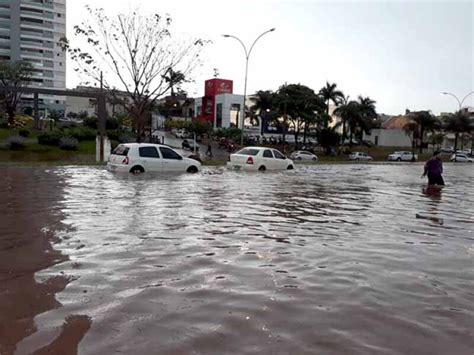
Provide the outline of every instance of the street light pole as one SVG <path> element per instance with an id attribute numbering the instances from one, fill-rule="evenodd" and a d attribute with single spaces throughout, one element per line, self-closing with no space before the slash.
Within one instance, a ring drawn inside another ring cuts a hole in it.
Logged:
<path id="1" fill-rule="evenodd" d="M 243 134 L 244 130 L 245 112 L 247 90 L 248 74 L 249 58 L 254 47 L 258 40 L 266 34 L 275 31 L 275 27 L 271 29 L 266 31 L 259 35 L 255 40 L 251 46 L 249 51 L 241 39 L 235 36 L 226 34 L 222 35 L 223 37 L 236 39 L 242 46 L 244 50 L 245 54 L 246 61 L 245 70 L 244 93 L 243 107 L 242 112 L 242 116 L 240 120 L 241 134 L 241 146 L 243 146 Z"/>
<path id="2" fill-rule="evenodd" d="M 448 95 L 454 97 L 457 101 L 459 105 L 459 113 L 462 109 L 462 105 L 467 98 L 471 95 L 474 94 L 474 91 L 471 91 L 461 100 L 454 94 L 446 92 L 442 92 L 443 95 Z M 473 138 L 471 145 L 471 153 L 474 149 L 474 140 Z M 464 139 L 462 142 L 462 146 L 464 143 Z M 456 139 L 457 141 L 457 138 Z"/>
<path id="3" fill-rule="evenodd" d="M 467 98 L 471 95 L 474 94 L 474 91 L 471 91 L 461 100 L 454 94 L 446 92 L 442 92 L 443 95 L 448 95 L 454 97 L 457 101 L 459 105 L 459 111 L 461 111 L 462 107 L 462 105 Z"/>

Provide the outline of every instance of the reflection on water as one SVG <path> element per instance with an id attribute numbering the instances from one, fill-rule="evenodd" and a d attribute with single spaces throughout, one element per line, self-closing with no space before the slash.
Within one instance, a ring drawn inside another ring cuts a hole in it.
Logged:
<path id="1" fill-rule="evenodd" d="M 239 174 L 212 169 L 198 175 L 138 176 L 119 176 L 94 168 L 65 168 L 46 171 L 32 170 L 23 187 L 0 187 L 0 191 L 15 196 L 21 191 L 32 196 L 36 194 L 35 182 L 41 181 L 41 198 L 32 204 L 18 201 L 20 217 L 44 211 L 37 225 L 51 229 L 60 241 L 54 248 L 70 259 L 37 273 L 34 283 L 60 276 L 68 281 L 54 292 L 60 307 L 48 307 L 24 317 L 36 327 L 15 340 L 18 355 L 40 350 L 44 353 L 51 352 L 51 346 L 90 354 L 119 352 L 128 354 L 177 353 L 350 354 L 471 354 L 474 347 L 474 191 L 471 186 L 474 172 L 471 166 L 447 165 L 446 179 L 450 184 L 440 193 L 430 194 L 422 189 L 421 165 L 346 165 L 302 167 L 291 173 Z M 12 236 L 27 232 L 25 223 L 11 223 L 2 230 Z M 22 170 L 8 168 L 8 176 L 22 175 Z"/>

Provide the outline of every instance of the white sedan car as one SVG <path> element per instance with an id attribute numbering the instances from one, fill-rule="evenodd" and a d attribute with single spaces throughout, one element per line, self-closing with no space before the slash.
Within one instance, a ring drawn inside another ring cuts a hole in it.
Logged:
<path id="1" fill-rule="evenodd" d="M 230 156 L 230 160 L 227 165 L 229 169 L 238 170 L 262 171 L 271 170 L 291 170 L 295 167 L 293 161 L 275 149 L 263 147 L 247 147 Z"/>
<path id="2" fill-rule="evenodd" d="M 388 156 L 388 161 L 412 161 L 413 156 L 414 158 L 414 160 L 418 160 L 418 156 L 409 151 L 396 151 Z"/>
<path id="3" fill-rule="evenodd" d="M 301 161 L 305 160 L 308 161 L 317 161 L 318 159 L 318 157 L 310 152 L 306 151 L 296 151 L 292 153 L 291 152 L 290 158 L 294 160 Z"/>
<path id="4" fill-rule="evenodd" d="M 453 162 L 467 162 L 472 163 L 473 161 L 473 159 L 469 157 L 465 154 L 461 154 L 457 153 L 452 155 L 450 160 Z"/>
<path id="5" fill-rule="evenodd" d="M 152 172 L 181 172 L 196 173 L 201 170 L 201 163 L 193 159 L 183 157 L 168 146 L 157 144 L 135 143 L 130 143 L 117 146 L 109 157 L 107 165 L 107 170 L 118 172 L 128 172 L 136 174 L 147 171 Z"/>
<path id="6" fill-rule="evenodd" d="M 349 160 L 356 161 L 356 162 L 361 161 L 371 161 L 374 159 L 366 153 L 362 152 L 355 152 L 349 155 Z"/>

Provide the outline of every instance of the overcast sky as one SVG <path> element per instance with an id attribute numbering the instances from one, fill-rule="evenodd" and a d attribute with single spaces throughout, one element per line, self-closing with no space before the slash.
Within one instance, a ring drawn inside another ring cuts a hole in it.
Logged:
<path id="1" fill-rule="evenodd" d="M 244 52 L 238 41 L 221 37 L 223 33 L 233 34 L 249 45 L 263 31 L 276 26 L 276 31 L 265 36 L 256 45 L 250 59 L 248 92 L 253 93 L 258 90 L 275 90 L 284 83 L 301 83 L 317 91 L 328 81 L 335 82 L 344 93 L 352 98 L 362 95 L 376 99 L 378 112 L 390 114 L 403 113 L 406 108 L 413 110 L 431 109 L 434 113 L 454 111 L 459 106 L 454 98 L 439 94 L 445 90 L 461 97 L 474 89 L 474 1 L 414 1 L 410 0 L 390 1 L 246 0 L 233 1 L 225 0 L 92 0 L 68 0 L 68 36 L 72 39 L 72 28 L 88 15 L 83 6 L 103 7 L 108 13 L 125 12 L 139 3 L 143 12 L 151 13 L 172 14 L 175 32 L 212 40 L 204 53 L 204 66 L 193 75 L 196 82 L 185 87 L 191 96 L 202 96 L 205 80 L 213 77 L 213 68 L 218 68 L 221 78 L 234 80 L 234 93 L 243 94 L 245 61 Z M 70 62 L 68 69 L 68 87 L 74 87 L 79 81 Z M 464 104 L 474 106 L 473 94 Z"/>

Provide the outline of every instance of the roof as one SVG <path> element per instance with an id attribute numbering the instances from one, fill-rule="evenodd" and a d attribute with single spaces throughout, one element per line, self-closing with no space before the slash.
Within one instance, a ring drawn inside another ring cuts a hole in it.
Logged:
<path id="1" fill-rule="evenodd" d="M 404 115 L 400 115 L 402 116 L 396 116 L 391 118 L 382 124 L 382 128 L 387 129 L 403 129 L 406 124 L 410 121 L 409 117 Z"/>

